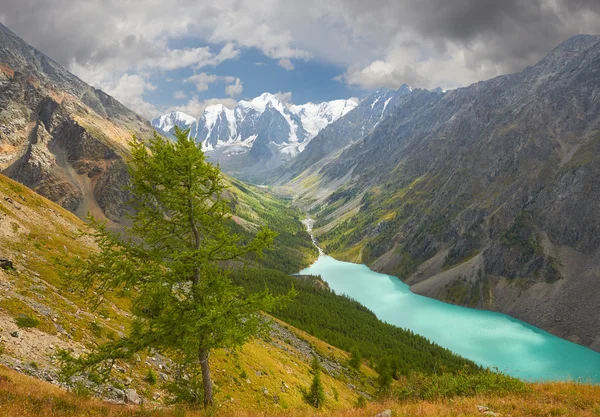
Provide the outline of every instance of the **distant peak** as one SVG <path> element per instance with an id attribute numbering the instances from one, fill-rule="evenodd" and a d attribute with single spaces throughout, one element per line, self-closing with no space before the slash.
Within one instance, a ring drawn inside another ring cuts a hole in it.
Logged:
<path id="1" fill-rule="evenodd" d="M 412 87 L 409 85 L 405 83 L 403 83 L 398 89 L 397 91 L 401 93 L 409 93 L 413 91 Z"/>
<path id="2" fill-rule="evenodd" d="M 257 98 L 267 99 L 270 98 L 276 98 L 276 96 L 268 92 L 264 92 L 258 97 Z"/>

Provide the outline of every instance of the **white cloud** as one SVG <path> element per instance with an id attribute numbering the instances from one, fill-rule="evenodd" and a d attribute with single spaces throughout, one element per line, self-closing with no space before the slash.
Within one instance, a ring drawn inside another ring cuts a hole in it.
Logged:
<path id="1" fill-rule="evenodd" d="M 105 87 L 105 91 L 119 100 L 126 106 L 149 119 L 155 117 L 158 113 L 158 109 L 152 104 L 145 101 L 143 96 L 146 91 L 152 91 L 156 89 L 154 85 L 145 80 L 142 76 L 125 74 L 118 78 L 106 83 Z"/>
<path id="2" fill-rule="evenodd" d="M 287 105 L 291 105 L 292 103 L 292 92 L 282 92 L 280 91 L 274 94 L 283 104 Z"/>
<path id="3" fill-rule="evenodd" d="M 221 104 L 228 108 L 233 109 L 237 104 L 237 100 L 230 98 L 212 98 L 201 101 L 196 97 L 194 97 L 185 104 L 181 106 L 172 107 L 166 110 L 166 112 L 170 111 L 175 110 L 181 111 L 192 116 L 196 118 L 200 118 L 203 113 L 205 108 L 211 105 L 217 104 Z"/>
<path id="4" fill-rule="evenodd" d="M 288 71 L 294 70 L 295 67 L 294 66 L 290 60 L 291 59 L 285 58 L 278 60 L 278 65 Z"/>
<path id="5" fill-rule="evenodd" d="M 226 94 L 231 97 L 239 96 L 242 93 L 243 89 L 243 85 L 240 79 L 236 78 L 234 83 L 226 86 L 225 91 Z"/>
<path id="6" fill-rule="evenodd" d="M 240 84 L 237 87 L 241 94 L 242 88 L 241 81 L 237 78 L 232 76 L 221 76 L 213 74 L 201 73 L 189 77 L 184 81 L 187 83 L 194 83 L 198 92 L 202 92 L 208 90 L 210 84 L 220 82 Z M 235 87 L 232 91 L 236 92 Z"/>
<path id="7" fill-rule="evenodd" d="M 187 94 L 183 91 L 182 90 L 178 90 L 173 93 L 173 98 L 179 100 L 181 100 L 187 98 Z"/>

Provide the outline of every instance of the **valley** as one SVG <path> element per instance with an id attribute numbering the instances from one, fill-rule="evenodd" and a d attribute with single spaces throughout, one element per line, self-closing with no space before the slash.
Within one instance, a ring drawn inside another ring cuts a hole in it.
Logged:
<path id="1" fill-rule="evenodd" d="M 343 118 L 323 129 L 294 161 L 271 176 L 272 183 L 286 186 L 298 196 L 296 204 L 316 219 L 314 233 L 326 253 L 340 260 L 366 264 L 375 271 L 396 276 L 411 286 L 413 292 L 460 305 L 504 313 L 576 343 L 598 350 L 600 330 L 596 316 L 600 291 L 598 259 L 596 184 L 598 153 L 599 110 L 596 95 L 600 45 L 598 36 L 577 36 L 556 47 L 547 57 L 522 72 L 503 76 L 452 91 L 398 90 L 387 106 L 390 113 L 363 135 L 355 129 L 367 120 L 360 114 L 371 106 L 368 98 Z"/>
<path id="2" fill-rule="evenodd" d="M 259 79 L 282 83 L 312 64 L 309 54 L 267 63 L 245 56 L 258 47 L 227 42 L 220 52 L 185 46 L 155 69 L 133 74 L 135 65 L 123 67 L 123 84 L 112 78 L 106 90 L 126 97 L 143 116 L 65 69 L 75 68 L 98 84 L 96 72 L 56 62 L 13 33 L 0 19 L 0 414 L 12 417 L 108 415 L 164 416 L 337 415 L 373 416 L 494 415 L 499 416 L 600 415 L 600 98 L 600 36 L 576 34 L 524 69 L 452 89 L 410 87 L 405 77 L 422 85 L 423 78 L 402 76 L 392 83 L 352 84 L 357 66 L 327 78 L 348 94 L 333 98 L 304 80 L 300 105 L 288 90 L 245 89 L 239 77 L 201 72 L 239 64 Z M 379 60 L 360 74 L 376 78 L 387 74 L 389 64 Z M 198 98 L 220 85 L 228 95 L 223 99 Z M 104 60 L 118 42 L 86 61 Z M 189 38 L 158 44 L 167 49 L 188 43 Z M 270 60 L 282 51 L 271 46 Z"/>

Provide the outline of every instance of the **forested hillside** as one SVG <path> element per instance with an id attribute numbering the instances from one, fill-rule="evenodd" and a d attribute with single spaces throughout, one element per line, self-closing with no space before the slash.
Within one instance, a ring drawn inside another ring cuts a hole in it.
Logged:
<path id="1" fill-rule="evenodd" d="M 357 348 L 364 357 L 377 363 L 387 359 L 390 363 L 396 376 L 409 375 L 412 371 L 427 374 L 463 371 L 479 372 L 480 368 L 473 363 L 447 350 L 408 330 L 402 329 L 382 322 L 367 308 L 343 295 L 338 295 L 329 290 L 326 284 L 317 277 L 305 276 L 290 276 L 274 270 L 261 269 L 241 271 L 233 274 L 235 282 L 252 292 L 258 292 L 267 288 L 275 294 L 285 294 L 293 287 L 298 293 L 294 301 L 282 309 L 273 313 L 278 318 L 348 352 Z"/>

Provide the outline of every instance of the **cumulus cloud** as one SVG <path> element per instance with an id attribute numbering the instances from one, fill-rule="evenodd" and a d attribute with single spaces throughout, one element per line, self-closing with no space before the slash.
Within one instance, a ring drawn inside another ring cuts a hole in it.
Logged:
<path id="1" fill-rule="evenodd" d="M 242 93 L 243 89 L 243 85 L 240 79 L 238 78 L 237 77 L 233 83 L 226 86 L 225 91 L 226 94 L 231 97 L 235 97 L 240 95 Z"/>
<path id="2" fill-rule="evenodd" d="M 182 90 L 178 90 L 173 93 L 173 98 L 178 100 L 182 100 L 186 98 L 187 98 L 187 94 L 183 91 Z"/>
<path id="3" fill-rule="evenodd" d="M 205 73 L 200 73 L 191 76 L 186 79 L 185 82 L 195 84 L 197 91 L 202 92 L 207 90 L 212 83 L 223 82 L 228 84 L 225 90 L 227 95 L 234 96 L 239 95 L 244 90 L 240 79 L 232 76 L 223 76 Z"/>
<path id="4" fill-rule="evenodd" d="M 145 80 L 142 76 L 137 75 L 124 74 L 120 78 L 107 82 L 105 86 L 105 91 L 112 96 L 117 97 L 126 106 L 149 119 L 153 117 L 158 113 L 158 109 L 154 105 L 149 103 L 144 100 L 143 96 L 146 91 L 152 91 L 156 89 L 154 85 Z"/>
<path id="5" fill-rule="evenodd" d="M 274 94 L 283 104 L 287 105 L 291 105 L 292 103 L 292 92 L 282 92 L 280 91 Z"/>
<path id="6" fill-rule="evenodd" d="M 290 60 L 291 59 L 283 58 L 285 59 L 281 59 L 278 61 L 278 65 L 288 71 L 294 70 L 295 67 L 294 66 Z"/>
<path id="7" fill-rule="evenodd" d="M 217 104 L 221 104 L 228 108 L 233 109 L 237 104 L 237 100 L 230 98 L 212 98 L 200 101 L 197 97 L 194 97 L 185 104 L 181 106 L 177 106 L 167 109 L 167 111 L 178 110 L 190 115 L 196 118 L 201 118 L 206 107 Z"/>
<path id="8" fill-rule="evenodd" d="M 367 3 L 356 0 L 345 0 L 339 13 L 331 10 L 326 13 L 348 30 L 347 42 L 339 42 L 341 51 L 353 58 L 353 62 L 345 62 L 347 69 L 338 79 L 368 89 L 382 86 L 396 88 L 403 83 L 425 88 L 462 86 L 501 74 L 517 71 L 535 63 L 559 43 L 578 33 L 600 33 L 600 3 L 592 1 L 545 0 L 527 1 L 460 0 L 449 2 L 442 0 L 424 0 L 417 3 L 391 0 L 374 0 Z M 364 45 L 371 44 L 372 52 L 364 52 L 358 56 L 352 53 L 360 47 L 351 42 L 357 39 Z"/>
<path id="9" fill-rule="evenodd" d="M 578 33 L 600 33 L 600 3 L 596 0 L 454 0 L 422 0 L 418 2 L 406 0 L 346 0 L 290 2 L 281 0 L 222 0 L 218 2 L 182 0 L 171 0 L 168 5 L 168 14 L 177 18 L 165 18 L 165 2 L 157 0 L 126 2 L 119 0 L 90 0 L 75 2 L 68 0 L 23 0 L 2 2 L 1 20 L 31 44 L 76 72 L 86 80 L 110 80 L 126 72 L 159 70 L 166 71 L 187 66 L 197 69 L 215 66 L 226 60 L 235 59 L 243 48 L 254 48 L 286 69 L 291 69 L 293 59 L 315 59 L 343 67 L 339 79 L 346 83 L 368 89 L 382 86 L 397 87 L 404 82 L 419 87 L 456 87 L 504 73 L 516 71 L 533 64 L 559 43 Z M 193 48 L 174 48 L 171 39 L 201 39 L 200 45 L 223 45 L 219 51 L 205 46 Z"/>

